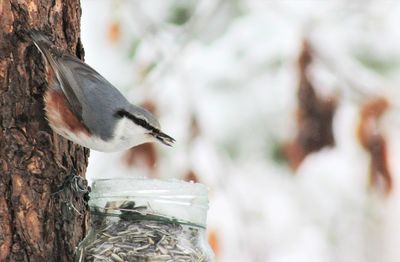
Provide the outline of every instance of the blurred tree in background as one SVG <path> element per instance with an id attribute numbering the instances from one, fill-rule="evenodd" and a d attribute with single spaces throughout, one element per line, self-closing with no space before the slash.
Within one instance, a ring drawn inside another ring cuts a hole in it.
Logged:
<path id="1" fill-rule="evenodd" d="M 87 59 L 135 102 L 151 106 L 159 117 L 163 128 L 175 136 L 177 142 L 172 150 L 148 145 L 115 155 L 92 154 L 87 174 L 91 179 L 114 176 L 145 176 L 167 178 L 182 178 L 204 183 L 210 187 L 209 237 L 220 261 L 340 261 L 395 262 L 400 256 L 397 245 L 400 240 L 399 164 L 397 160 L 400 150 L 398 107 L 400 76 L 400 5 L 394 1 L 347 2 L 338 0 L 329 2 L 311 1 L 206 0 L 198 1 L 117 1 L 85 2 L 83 8 L 88 12 L 83 24 Z M 98 54 L 109 57 L 108 64 Z M 116 167 L 108 167 L 111 161 Z"/>

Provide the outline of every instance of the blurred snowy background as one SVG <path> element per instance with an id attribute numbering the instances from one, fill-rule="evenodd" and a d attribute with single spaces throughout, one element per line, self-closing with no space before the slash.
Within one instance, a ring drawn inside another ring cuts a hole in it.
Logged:
<path id="1" fill-rule="evenodd" d="M 211 0 L 157 0 L 138 1 L 84 0 L 82 4 L 82 39 L 86 53 L 86 61 L 123 92 L 134 103 L 141 104 L 157 114 L 165 131 L 178 141 L 173 148 L 147 144 L 123 153 L 105 154 L 92 151 L 88 171 L 88 179 L 122 176 L 172 177 L 202 182 L 210 188 L 210 206 L 208 224 L 209 240 L 215 251 L 219 262 L 247 261 L 288 262 L 364 261 L 394 262 L 400 260 L 400 161 L 400 116 L 400 1 L 313 1 Z"/>

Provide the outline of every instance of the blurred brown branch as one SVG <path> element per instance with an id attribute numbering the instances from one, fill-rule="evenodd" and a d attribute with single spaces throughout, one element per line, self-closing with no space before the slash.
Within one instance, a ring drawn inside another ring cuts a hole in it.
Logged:
<path id="1" fill-rule="evenodd" d="M 379 127 L 379 120 L 389 107 L 389 102 L 384 97 L 378 97 L 365 102 L 360 111 L 360 119 L 357 130 L 357 135 L 361 144 L 369 154 L 371 159 L 369 174 L 370 186 L 374 188 L 378 188 L 382 186 L 385 193 L 389 193 L 392 189 L 392 177 L 388 167 L 387 156 L 387 145 L 385 136 L 382 133 Z"/>
<path id="2" fill-rule="evenodd" d="M 305 40 L 298 60 L 299 82 L 297 97 L 298 102 L 297 115 L 297 124 L 298 130 L 295 139 L 283 146 L 283 152 L 291 168 L 297 169 L 306 156 L 311 153 L 319 150 L 326 146 L 332 146 L 335 144 L 332 127 L 332 122 L 336 106 L 336 99 L 332 97 L 327 99 L 323 98 L 317 94 L 315 89 L 308 77 L 307 71 L 312 61 L 312 51 L 308 42 Z"/>

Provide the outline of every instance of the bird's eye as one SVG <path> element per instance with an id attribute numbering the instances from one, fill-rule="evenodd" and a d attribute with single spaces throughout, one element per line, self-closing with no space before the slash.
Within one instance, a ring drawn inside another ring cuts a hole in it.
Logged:
<path id="1" fill-rule="evenodd" d="M 122 118 L 126 115 L 125 114 L 124 110 L 119 110 L 113 115 L 118 118 Z"/>

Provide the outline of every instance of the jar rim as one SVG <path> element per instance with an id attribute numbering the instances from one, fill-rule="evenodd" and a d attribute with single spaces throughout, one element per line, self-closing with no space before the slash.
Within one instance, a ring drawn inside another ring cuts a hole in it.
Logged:
<path id="1" fill-rule="evenodd" d="M 176 179 L 154 179 L 142 177 L 126 178 L 128 177 L 116 177 L 118 178 L 97 179 L 93 181 L 92 186 L 91 199 L 102 197 L 121 197 L 133 195 L 137 196 L 140 195 L 151 195 L 155 194 L 160 195 L 168 195 L 189 194 L 194 197 L 204 197 L 208 200 L 208 188 L 203 184 L 195 182 L 188 182 Z"/>

